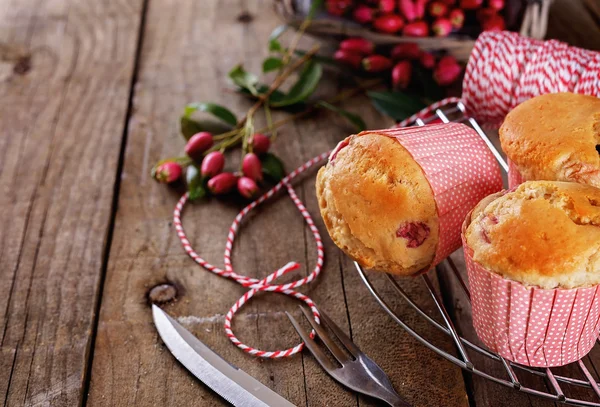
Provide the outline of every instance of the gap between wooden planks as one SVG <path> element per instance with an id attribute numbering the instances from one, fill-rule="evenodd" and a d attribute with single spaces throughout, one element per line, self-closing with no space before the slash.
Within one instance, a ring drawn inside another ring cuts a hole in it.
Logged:
<path id="1" fill-rule="evenodd" d="M 210 319 L 201 323 L 189 323 L 189 316 L 206 317 L 225 313 L 244 290 L 237 285 L 204 271 L 185 255 L 171 226 L 171 214 L 179 194 L 153 182 L 147 172 L 158 158 L 179 154 L 184 143 L 177 133 L 176 120 L 185 104 L 192 101 L 216 101 L 242 114 L 251 103 L 222 89 L 228 87 L 226 72 L 236 63 L 244 61 L 248 69 L 258 72 L 266 52 L 266 38 L 278 22 L 271 9 L 271 1 L 154 1 L 149 2 L 129 132 L 113 242 L 108 266 L 95 347 L 88 404 L 93 406 L 222 405 L 222 401 L 186 372 L 169 353 L 157 337 L 145 295 L 156 283 L 171 282 L 181 290 L 178 301 L 165 306 L 166 311 L 177 317 L 202 340 L 227 359 L 298 405 L 323 406 L 374 405 L 371 400 L 359 398 L 334 383 L 307 354 L 284 360 L 257 360 L 246 355 L 233 346 L 223 334 L 222 321 Z M 352 265 L 326 238 L 327 264 L 319 280 L 304 290 L 338 322 L 349 330 L 358 344 L 386 369 L 399 391 L 417 406 L 441 405 L 466 406 L 467 400 L 460 370 L 427 352 L 396 326 L 378 307 L 361 283 Z M 301 217 L 288 199 L 283 197 L 264 205 L 242 230 L 234 252 L 234 265 L 240 273 L 261 277 L 290 260 L 301 261 L 304 273 L 314 266 L 315 254 L 312 240 Z M 298 339 L 282 310 L 286 309 L 298 314 L 296 302 L 274 294 L 265 294 L 249 303 L 234 324 L 242 340 L 257 347 L 275 349 L 293 345 Z M 330 148 L 351 131 L 340 122 L 332 127 L 332 117 L 322 115 L 283 129 L 275 148 L 289 169 Z M 210 261 L 220 263 L 227 229 L 241 204 L 216 200 L 187 207 L 183 222 L 195 248 Z M 325 236 L 314 195 L 314 171 L 295 186 Z M 348 104 L 348 108 L 361 111 L 375 127 L 380 118 L 363 107 L 365 99 Z M 319 88 L 323 94 L 337 91 L 337 79 Z M 254 20 L 242 24 L 237 17 L 248 12 Z M 424 377 L 422 373 L 432 365 L 437 366 Z M 420 320 L 413 323 L 427 329 Z"/>
<path id="2" fill-rule="evenodd" d="M 44 1 L 32 0 L 1 0 L 0 8 L 0 124 L 3 134 L 0 138 L 0 298 L 0 403 L 5 406 L 69 406 L 81 404 L 86 382 L 86 377 L 107 242 L 113 217 L 113 200 L 132 78 L 142 5 L 141 0 L 90 2 L 67 0 Z"/>

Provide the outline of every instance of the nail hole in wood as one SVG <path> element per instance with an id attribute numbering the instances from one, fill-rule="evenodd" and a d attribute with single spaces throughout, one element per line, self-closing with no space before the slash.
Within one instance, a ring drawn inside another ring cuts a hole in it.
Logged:
<path id="1" fill-rule="evenodd" d="M 13 72 L 18 75 L 23 75 L 27 73 L 31 68 L 31 58 L 29 55 L 25 55 L 18 58 L 13 68 Z"/>
<path id="2" fill-rule="evenodd" d="M 249 12 L 245 11 L 241 13 L 240 13 L 237 18 L 237 21 L 243 23 L 248 23 L 252 22 L 254 18 Z"/>
<path id="3" fill-rule="evenodd" d="M 163 304 L 175 300 L 177 296 L 177 290 L 175 286 L 171 284 L 166 283 L 155 286 L 151 289 L 148 294 L 148 298 L 151 303 L 158 304 Z"/>

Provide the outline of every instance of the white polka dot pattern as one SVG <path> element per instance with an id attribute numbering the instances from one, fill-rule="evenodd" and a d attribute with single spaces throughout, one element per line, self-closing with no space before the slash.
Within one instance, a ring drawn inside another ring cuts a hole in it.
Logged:
<path id="1" fill-rule="evenodd" d="M 529 366 L 544 367 L 562 366 L 580 359 L 588 353 L 594 345 L 600 329 L 600 287 L 569 289 L 544 289 L 526 286 L 518 282 L 505 279 L 498 275 L 487 270 L 473 260 L 473 250 L 466 245 L 463 232 L 463 245 L 471 292 L 473 324 L 478 336 L 489 349 L 514 362 Z M 468 221 L 465 221 L 464 230 Z"/>
<path id="2" fill-rule="evenodd" d="M 408 151 L 421 167 L 432 188 L 437 207 L 440 224 L 438 247 L 432 267 L 437 264 L 461 246 L 460 235 L 461 225 L 468 212 L 484 197 L 502 189 L 502 181 L 499 167 L 495 159 L 483 141 L 473 129 L 462 124 L 449 123 L 418 127 L 398 128 L 361 133 L 361 134 L 376 133 L 396 138 Z"/>
<path id="3" fill-rule="evenodd" d="M 508 167 L 508 184 L 509 188 L 512 188 L 517 186 L 526 181 L 514 163 L 509 159 L 507 159 Z"/>

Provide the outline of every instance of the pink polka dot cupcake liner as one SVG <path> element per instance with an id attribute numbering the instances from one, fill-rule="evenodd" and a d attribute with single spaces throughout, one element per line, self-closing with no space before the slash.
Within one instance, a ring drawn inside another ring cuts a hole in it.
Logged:
<path id="1" fill-rule="evenodd" d="M 446 123 L 417 127 L 397 128 L 364 132 L 360 135 L 376 133 L 395 138 L 411 155 L 422 169 L 432 189 L 437 207 L 440 225 L 439 230 L 438 245 L 435 257 L 430 267 L 435 266 L 461 246 L 461 226 L 466 215 L 480 200 L 492 193 L 502 190 L 502 179 L 500 169 L 494 157 L 484 142 L 474 130 L 466 125 L 455 123 Z"/>
<path id="2" fill-rule="evenodd" d="M 517 186 L 526 181 L 514 163 L 509 159 L 507 159 L 508 167 L 508 182 L 509 188 L 513 188 Z"/>
<path id="3" fill-rule="evenodd" d="M 495 273 L 488 270 L 473 260 L 473 250 L 466 244 L 464 233 L 471 220 L 470 213 L 463 224 L 462 238 L 471 296 L 473 325 L 480 340 L 492 351 L 513 362 L 534 367 L 552 367 L 565 365 L 579 360 L 592 350 L 600 330 L 600 286 L 571 289 L 543 289 L 526 285 L 506 279 Z"/>

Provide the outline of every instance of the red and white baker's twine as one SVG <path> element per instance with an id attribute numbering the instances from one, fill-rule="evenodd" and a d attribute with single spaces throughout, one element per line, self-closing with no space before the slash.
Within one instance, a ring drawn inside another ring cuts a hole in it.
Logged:
<path id="1" fill-rule="evenodd" d="M 294 289 L 313 281 L 320 274 L 324 260 L 324 252 L 321 237 L 309 213 L 298 197 L 290 184 L 291 180 L 328 156 L 328 152 L 315 157 L 292 172 L 270 190 L 244 208 L 235 218 L 229 230 L 224 255 L 224 269 L 219 268 L 207 262 L 194 251 L 185 233 L 181 220 L 181 213 L 188 199 L 188 193 L 184 194 L 178 202 L 174 211 L 174 222 L 175 228 L 185 250 L 199 265 L 212 272 L 223 277 L 229 278 L 250 289 L 233 305 L 226 315 L 224 324 L 226 335 L 237 347 L 254 356 L 269 358 L 278 358 L 290 356 L 299 352 L 303 349 L 303 342 L 287 350 L 265 351 L 251 347 L 241 342 L 233 333 L 231 325 L 233 317 L 238 310 L 259 291 L 268 291 L 284 294 L 303 301 L 310 307 L 316 322 L 320 324 L 320 317 L 319 312 L 314 303 L 310 298 Z M 233 269 L 231 261 L 231 254 L 235 238 L 243 218 L 252 210 L 265 201 L 273 196 L 284 187 L 305 220 L 315 239 L 317 250 L 317 261 L 313 271 L 306 277 L 283 285 L 271 284 L 274 280 L 290 272 L 299 268 L 299 263 L 290 262 L 261 280 L 237 274 Z M 315 335 L 313 330 L 311 337 Z"/>
<path id="2" fill-rule="evenodd" d="M 327 158 L 330 152 L 326 152 L 310 160 L 292 172 L 274 187 L 242 210 L 235 218 L 228 234 L 224 256 L 224 270 L 207 262 L 195 252 L 185 234 L 181 221 L 181 213 L 188 198 L 187 192 L 178 202 L 174 212 L 175 228 L 185 250 L 199 265 L 220 276 L 229 278 L 250 289 L 231 308 L 225 318 L 225 331 L 230 340 L 239 348 L 252 355 L 268 358 L 278 358 L 290 356 L 303 350 L 303 342 L 287 350 L 263 351 L 244 344 L 234 335 L 231 326 L 232 318 L 239 309 L 259 291 L 268 291 L 288 295 L 303 301 L 311 308 L 315 321 L 320 322 L 318 310 L 310 298 L 294 289 L 311 282 L 319 275 L 323 264 L 324 253 L 320 235 L 310 215 L 291 187 L 290 181 L 317 163 Z M 447 98 L 433 104 L 398 124 L 398 128 L 414 124 L 416 119 L 429 117 L 437 108 L 461 102 L 466 106 L 468 114 L 485 124 L 498 125 L 508 112 L 521 102 L 540 94 L 567 91 L 600 97 L 600 53 L 579 49 L 557 41 L 539 41 L 521 37 L 517 33 L 501 32 L 484 32 L 477 40 L 468 63 L 463 84 L 462 98 Z M 300 267 L 298 263 L 290 262 L 261 280 L 241 275 L 234 272 L 231 262 L 231 252 L 240 223 L 250 211 L 277 193 L 284 187 L 312 231 L 317 247 L 317 261 L 314 270 L 306 277 L 284 285 L 271 284 L 276 279 Z"/>

